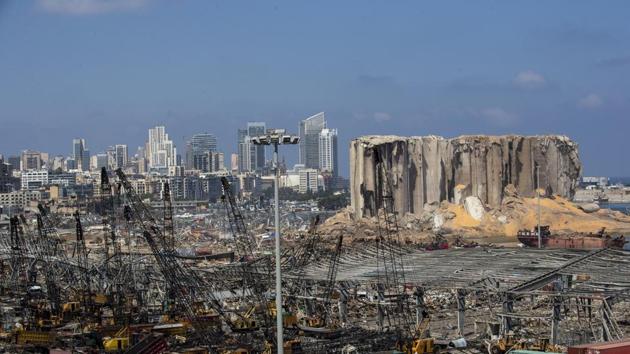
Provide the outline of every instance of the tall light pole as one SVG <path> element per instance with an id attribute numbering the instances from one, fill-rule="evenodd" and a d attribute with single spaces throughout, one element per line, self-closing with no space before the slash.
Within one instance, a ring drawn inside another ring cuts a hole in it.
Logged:
<path id="1" fill-rule="evenodd" d="M 538 249 L 542 248 L 541 222 L 541 216 L 540 195 L 540 186 L 539 169 L 539 165 L 536 165 L 536 184 L 537 206 L 537 223 L 538 245 Z"/>
<path id="2" fill-rule="evenodd" d="M 278 163 L 278 146 L 281 144 L 290 144 L 294 145 L 299 143 L 299 137 L 285 134 L 285 129 L 269 129 L 266 135 L 251 138 L 251 142 L 255 145 L 273 145 L 274 149 L 273 158 L 274 175 L 275 217 L 275 248 L 276 298 L 277 351 L 278 354 L 283 354 L 283 324 L 282 301 L 281 267 L 280 236 L 279 205 L 279 181 L 280 171 Z"/>

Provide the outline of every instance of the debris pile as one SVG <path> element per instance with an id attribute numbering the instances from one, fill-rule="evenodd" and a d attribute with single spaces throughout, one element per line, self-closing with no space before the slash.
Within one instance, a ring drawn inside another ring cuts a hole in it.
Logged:
<path id="1" fill-rule="evenodd" d="M 511 183 L 505 189 L 502 204 L 496 207 L 482 203 L 478 197 L 470 196 L 460 199 L 458 203 L 445 202 L 425 204 L 421 213 L 405 213 L 398 218 L 398 225 L 403 239 L 408 243 L 422 243 L 436 234 L 448 236 L 461 236 L 465 239 L 492 238 L 494 242 L 514 242 L 518 231 L 522 229 L 532 229 L 538 224 L 538 199 L 534 197 L 520 197 Z M 549 225 L 554 234 L 595 233 L 603 228 L 612 233 L 630 233 L 630 216 L 619 212 L 592 206 L 576 204 L 560 196 L 544 196 L 540 198 L 541 225 Z M 329 218 L 322 226 L 323 232 L 334 237 L 342 234 L 349 239 L 357 241 L 374 239 L 378 224 L 378 217 L 357 218 L 350 206 Z"/>

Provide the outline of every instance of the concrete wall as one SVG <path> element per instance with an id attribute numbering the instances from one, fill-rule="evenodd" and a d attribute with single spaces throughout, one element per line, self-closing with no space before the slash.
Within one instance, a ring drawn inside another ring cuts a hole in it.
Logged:
<path id="1" fill-rule="evenodd" d="M 416 137 L 381 136 L 365 136 L 353 140 L 350 145 L 350 185 L 352 206 L 357 217 L 372 216 L 380 203 L 379 198 L 384 179 L 380 177 L 386 171 L 397 212 L 421 214 L 425 203 L 439 202 L 444 200 L 453 201 L 456 185 L 464 185 L 470 195 L 478 196 L 482 202 L 491 206 L 500 206 L 504 196 L 504 186 L 512 183 L 521 196 L 533 196 L 536 182 L 536 166 L 540 166 L 540 187 L 562 196 L 573 197 L 581 171 L 581 166 L 578 155 L 577 144 L 564 136 L 511 136 L 465 136 L 449 139 L 436 136 Z M 384 161 L 384 169 L 377 168 L 378 161 Z"/>

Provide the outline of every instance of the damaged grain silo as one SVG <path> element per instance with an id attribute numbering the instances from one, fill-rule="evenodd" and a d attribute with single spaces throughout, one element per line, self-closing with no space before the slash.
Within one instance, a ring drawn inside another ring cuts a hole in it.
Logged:
<path id="1" fill-rule="evenodd" d="M 534 196 L 538 170 L 540 186 L 554 194 L 569 198 L 573 196 L 581 171 L 577 144 L 565 136 L 552 135 L 546 136 L 492 136 L 476 135 L 448 139 L 436 136 L 414 137 L 384 136 L 364 136 L 353 140 L 350 145 L 350 175 L 351 202 L 356 217 L 373 216 L 377 207 L 383 179 L 378 171 L 387 171 L 387 178 L 391 186 L 396 212 L 420 214 L 425 204 L 446 201 L 455 202 L 459 197 L 470 195 L 479 197 L 482 202 L 491 206 L 499 206 L 504 196 L 504 187 L 512 183 L 520 196 Z M 378 168 L 380 162 L 384 169 Z"/>

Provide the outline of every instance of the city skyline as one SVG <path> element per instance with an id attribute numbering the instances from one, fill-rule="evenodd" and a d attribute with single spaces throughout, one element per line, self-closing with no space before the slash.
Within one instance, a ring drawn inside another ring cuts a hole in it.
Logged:
<path id="1" fill-rule="evenodd" d="M 185 138 L 183 153 L 177 153 L 177 144 L 169 136 L 167 127 L 163 125 L 156 125 L 148 129 L 149 139 L 143 144 L 138 144 L 138 151 L 146 154 L 137 158 L 147 158 L 147 165 L 156 164 L 158 160 L 164 162 L 159 166 L 166 167 L 177 164 L 176 160 L 181 158 L 181 165 L 189 169 L 196 169 L 205 170 L 198 165 L 207 166 L 214 157 L 206 155 L 210 152 L 220 152 L 229 156 L 234 154 L 240 157 L 242 140 L 248 137 L 247 146 L 249 153 L 247 157 L 252 161 L 257 161 L 251 165 L 256 168 L 243 170 L 260 172 L 270 160 L 266 158 L 266 151 L 264 146 L 255 146 L 249 141 L 252 137 L 266 134 L 267 127 L 265 122 L 250 122 L 246 123 L 246 129 L 237 129 L 237 150 L 219 150 L 217 136 L 207 132 L 193 134 L 190 138 Z M 70 154 L 42 152 L 51 156 L 49 168 L 56 163 L 56 159 L 61 158 L 66 164 L 65 168 L 85 171 L 96 165 L 100 166 L 105 164 L 100 162 L 100 158 L 107 158 L 107 165 L 116 168 L 125 167 L 129 159 L 128 144 L 111 144 L 102 149 L 97 149 L 92 153 L 88 148 L 87 139 L 75 137 L 72 141 L 73 147 Z M 339 174 L 338 159 L 337 129 L 328 129 L 324 111 L 299 121 L 298 132 L 304 122 L 316 120 L 321 127 L 312 130 L 309 137 L 311 141 L 310 163 L 306 164 L 306 168 L 314 168 L 325 172 Z M 33 151 L 39 154 L 40 150 L 22 149 L 17 154 L 5 153 L 8 157 L 20 156 L 26 151 Z M 300 149 L 297 158 L 294 164 L 304 164 L 300 159 Z M 159 157 L 152 150 L 160 151 L 165 156 Z M 284 160 L 286 155 L 281 155 Z"/>
<path id="2" fill-rule="evenodd" d="M 144 129 L 145 141 L 126 144 L 118 144 L 108 143 L 104 146 L 91 150 L 87 148 L 89 139 L 83 138 L 72 138 L 72 148 L 69 152 L 62 149 L 58 151 L 47 149 L 20 148 L 16 151 L 0 151 L 0 156 L 20 158 L 25 152 L 48 155 L 51 166 L 57 157 L 63 158 L 66 162 L 71 161 L 70 169 L 82 170 L 82 165 L 91 165 L 90 158 L 103 154 L 111 154 L 112 166 L 123 167 L 127 162 L 130 156 L 128 146 L 136 146 L 139 151 L 144 151 L 151 145 L 150 140 L 156 140 L 155 144 L 160 145 L 164 140 L 173 152 L 175 157 L 179 156 L 182 160 L 182 165 L 187 167 L 186 154 L 190 152 L 188 149 L 191 142 L 195 142 L 212 152 L 221 152 L 229 155 L 238 153 L 238 149 L 231 149 L 223 150 L 218 147 L 218 138 L 214 134 L 207 132 L 193 134 L 189 137 L 183 137 L 182 143 L 176 143 L 174 139 L 170 139 L 168 126 L 160 124 L 154 124 Z M 267 131 L 266 122 L 246 122 L 247 129 L 238 129 L 246 132 L 250 131 L 254 137 L 263 134 Z M 256 149 L 251 151 L 251 157 L 257 156 L 259 160 L 267 162 L 265 149 Z M 76 156 L 81 156 L 81 165 L 74 165 Z M 184 146 L 183 153 L 177 151 L 178 146 Z M 200 142 L 209 137 L 210 142 Z M 148 130 L 149 138 L 145 139 Z"/>

